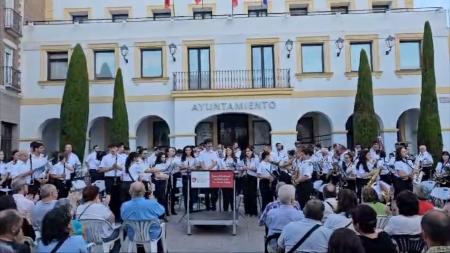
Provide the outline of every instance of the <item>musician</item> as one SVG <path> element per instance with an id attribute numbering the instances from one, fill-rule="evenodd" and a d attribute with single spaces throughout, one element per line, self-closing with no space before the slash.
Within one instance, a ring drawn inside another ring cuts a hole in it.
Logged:
<path id="1" fill-rule="evenodd" d="M 13 153 L 13 159 L 12 161 L 8 163 L 8 168 L 9 178 L 13 181 L 19 179 L 24 179 L 26 182 L 26 184 L 29 184 L 31 180 L 31 172 L 27 166 L 26 164 L 27 158 L 27 153 L 26 153 L 22 151 L 16 151 L 14 152 Z"/>
<path id="2" fill-rule="evenodd" d="M 71 175 L 74 171 L 74 167 L 68 163 L 68 152 L 58 153 L 58 163 L 53 166 L 49 171 L 49 175 L 51 182 L 58 190 L 58 198 L 67 198 L 71 185 Z"/>
<path id="3" fill-rule="evenodd" d="M 379 154 L 379 158 L 377 161 L 377 168 L 382 168 L 381 172 L 380 173 L 380 180 L 384 181 L 386 184 L 391 185 L 392 183 L 392 175 L 389 164 L 390 158 L 386 157 L 386 152 L 383 150 L 381 150 Z"/>
<path id="4" fill-rule="evenodd" d="M 204 141 L 205 149 L 199 153 L 198 160 L 202 169 L 205 170 L 217 170 L 218 168 L 219 158 L 217 154 L 213 149 L 213 144 L 211 139 L 207 139 Z M 206 209 L 214 211 L 216 210 L 216 204 L 218 197 L 218 189 L 204 189 L 205 195 L 205 201 Z"/>
<path id="5" fill-rule="evenodd" d="M 355 144 L 354 149 L 354 153 L 355 155 L 354 156 L 356 160 L 359 156 L 360 151 L 362 150 L 362 146 L 359 144 Z"/>
<path id="6" fill-rule="evenodd" d="M 296 198 L 300 205 L 302 209 L 303 209 L 312 194 L 314 189 L 312 180 L 313 166 L 313 162 L 311 158 L 313 155 L 313 151 L 309 148 L 305 148 L 300 151 L 300 156 L 302 160 L 298 169 L 297 174 L 294 180 L 294 183 L 297 184 L 296 189 Z"/>
<path id="7" fill-rule="evenodd" d="M 170 215 L 167 208 L 168 204 L 167 200 L 168 186 L 169 172 L 170 174 L 169 167 L 170 164 L 166 163 L 166 153 L 158 153 L 156 157 L 155 164 L 152 168 L 150 168 L 144 171 L 148 173 L 153 173 L 152 180 L 154 182 L 155 188 L 154 194 L 160 204 L 165 207 L 167 217 Z"/>
<path id="8" fill-rule="evenodd" d="M 436 167 L 436 171 L 437 177 L 442 178 L 441 185 L 441 187 L 448 187 L 448 186 L 450 183 L 450 155 L 448 151 L 443 151 L 441 155 L 441 159 L 437 165 Z"/>
<path id="9" fill-rule="evenodd" d="M 78 157 L 74 152 L 73 154 L 73 148 L 71 144 L 66 144 L 65 147 L 65 152 L 67 157 L 66 159 L 66 163 L 71 166 L 74 170 L 71 173 L 71 179 L 74 179 L 76 171 L 79 168 L 81 168 L 81 163 Z"/>
<path id="10" fill-rule="evenodd" d="M 225 157 L 220 161 L 219 166 L 220 170 L 227 170 L 236 171 L 238 163 L 236 162 L 238 162 L 233 149 L 230 147 L 226 147 L 225 150 Z M 227 212 L 228 210 L 229 205 L 230 207 L 231 212 L 232 211 L 234 207 L 233 200 L 233 189 L 231 188 L 222 188 L 223 200 L 223 210 Z"/>
<path id="11" fill-rule="evenodd" d="M 428 179 L 432 178 L 432 171 L 433 159 L 431 155 L 427 150 L 427 147 L 424 145 L 420 145 L 419 149 L 419 153 L 415 161 L 415 167 L 422 171 L 424 173 L 422 179 L 423 180 L 428 180 Z"/>
<path id="12" fill-rule="evenodd" d="M 329 152 L 328 148 L 322 148 L 320 153 L 319 154 L 316 158 L 320 168 L 319 175 L 318 175 L 320 180 L 322 180 L 324 184 L 328 182 L 330 178 L 326 176 L 331 172 L 332 168 L 333 157 L 331 153 Z"/>
<path id="13" fill-rule="evenodd" d="M 370 151 L 366 149 L 364 149 L 360 152 L 359 156 L 358 161 L 356 164 L 356 185 L 357 190 L 356 192 L 358 199 L 361 199 L 363 186 L 366 186 L 370 179 L 373 174 L 372 173 L 372 169 L 373 171 L 375 165 L 372 159 Z"/>
<path id="14" fill-rule="evenodd" d="M 98 158 L 97 160 L 97 155 L 100 150 L 98 146 L 96 145 L 94 145 L 92 151 L 87 157 L 85 160 L 85 164 L 88 170 L 91 180 L 91 182 L 96 182 L 94 181 L 100 180 L 99 176 L 97 172 L 98 169 L 100 164 L 100 160 Z"/>
<path id="15" fill-rule="evenodd" d="M 130 186 L 133 182 L 140 181 L 144 168 L 143 168 L 137 152 L 131 152 L 126 159 L 125 163 L 125 167 L 122 176 L 121 191 L 120 202 L 123 203 L 131 199 L 131 197 L 129 193 Z"/>
<path id="16" fill-rule="evenodd" d="M 394 190 L 395 190 L 394 195 L 395 199 L 399 193 L 404 190 L 408 190 L 413 191 L 412 179 L 414 170 L 413 164 L 408 158 L 408 151 L 405 147 L 401 147 L 396 150 L 396 160 L 394 164 L 395 173 Z"/>
<path id="17" fill-rule="evenodd" d="M 46 157 L 44 156 L 45 152 L 45 147 L 43 143 L 35 141 L 30 143 L 31 152 L 26 163 L 27 168 L 31 171 L 29 183 L 29 193 L 33 195 L 38 194 L 39 190 L 41 184 L 46 184 L 49 178 L 48 177 L 49 163 Z"/>
<path id="18" fill-rule="evenodd" d="M 261 160 L 257 168 L 257 176 L 260 180 L 259 183 L 259 187 L 262 200 L 261 207 L 261 211 L 265 210 L 266 205 L 273 201 L 274 193 L 272 190 L 271 184 L 274 180 L 274 177 L 272 169 L 272 165 L 270 162 L 271 156 L 270 158 L 270 153 L 266 151 L 264 151 L 261 155 Z"/>
<path id="19" fill-rule="evenodd" d="M 105 185 L 105 190 L 106 194 L 110 195 L 110 201 L 109 205 L 111 210 L 114 214 L 116 218 L 120 220 L 120 200 L 121 178 L 125 165 L 125 161 L 124 156 L 118 154 L 118 144 L 110 144 L 108 147 L 109 153 L 102 158 L 99 168 L 98 172 L 104 173 Z"/>
<path id="20" fill-rule="evenodd" d="M 348 152 L 344 155 L 343 159 L 340 164 L 342 173 L 344 174 L 343 177 L 346 182 L 346 184 L 345 188 L 352 190 L 354 192 L 356 192 L 356 168 L 353 159 L 354 159 L 353 154 L 354 153 Z"/>
<path id="21" fill-rule="evenodd" d="M 196 203 L 198 199 L 198 190 L 196 189 L 193 191 L 190 187 L 190 172 L 196 169 L 198 163 L 197 159 L 193 156 L 193 146 L 185 146 L 183 149 L 183 153 L 181 157 L 180 164 L 180 170 L 182 177 L 182 182 L 183 186 L 182 189 L 185 211 L 187 211 L 188 189 L 190 193 L 189 196 L 189 209 L 191 213 L 193 210 L 193 203 Z"/>
<path id="22" fill-rule="evenodd" d="M 257 208 L 257 176 L 258 160 L 255 156 L 253 147 L 247 147 L 241 157 L 240 167 L 243 171 L 243 177 L 242 175 L 243 184 L 244 202 L 244 206 L 245 214 L 252 216 L 257 216 L 258 213 Z"/>
<path id="23" fill-rule="evenodd" d="M 279 168 L 279 181 L 288 184 L 292 184 L 292 180 L 291 173 L 295 170 L 295 166 L 294 162 L 296 159 L 296 151 L 294 150 L 289 150 L 287 154 L 288 154 L 288 156 L 287 160 L 281 162 Z"/>
<path id="24" fill-rule="evenodd" d="M 239 144 L 238 142 L 234 142 L 233 145 L 233 151 L 235 155 L 237 158 L 241 157 L 242 153 L 241 148 L 240 150 Z"/>
<path id="25" fill-rule="evenodd" d="M 372 147 L 370 149 L 370 154 L 372 159 L 375 160 L 377 160 L 381 157 L 379 156 L 381 149 L 380 150 L 380 145 L 378 141 L 379 140 L 372 142 Z"/>
<path id="26" fill-rule="evenodd" d="M 170 205 L 171 214 L 175 215 L 177 214 L 175 210 L 175 202 L 176 198 L 175 194 L 178 193 L 178 188 L 176 187 L 176 183 L 179 178 L 181 178 L 181 175 L 179 169 L 180 159 L 181 158 L 176 156 L 177 152 L 177 151 L 174 147 L 170 147 L 167 152 L 167 157 L 166 162 L 168 167 L 169 175 L 167 196 L 166 198 L 171 201 L 169 201 Z"/>

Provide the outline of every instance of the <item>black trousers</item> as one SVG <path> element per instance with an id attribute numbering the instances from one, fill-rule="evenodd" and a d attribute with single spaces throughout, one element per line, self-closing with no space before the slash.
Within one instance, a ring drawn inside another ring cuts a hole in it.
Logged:
<path id="1" fill-rule="evenodd" d="M 299 183 L 296 187 L 296 198 L 300 205 L 302 209 L 303 209 L 307 202 L 310 198 L 314 190 L 313 184 L 311 180 L 307 180 L 307 181 Z"/>
<path id="2" fill-rule="evenodd" d="M 234 204 L 233 197 L 233 189 L 231 188 L 222 188 L 223 200 L 223 209 L 224 211 L 228 211 L 230 206 L 230 210 L 233 211 Z"/>
<path id="3" fill-rule="evenodd" d="M 424 173 L 423 178 L 422 176 L 422 181 L 425 181 L 431 179 L 432 177 L 433 172 L 433 168 L 431 167 L 423 167 L 422 170 Z"/>
<path id="4" fill-rule="evenodd" d="M 121 184 L 120 177 L 105 177 L 105 188 L 106 194 L 110 194 L 111 198 L 110 201 L 109 206 L 111 210 L 115 216 L 116 220 L 119 221 L 121 220 L 120 215 L 121 198 L 120 200 Z"/>
<path id="5" fill-rule="evenodd" d="M 66 180 L 65 182 L 61 180 L 55 179 L 51 179 L 49 182 L 54 185 L 58 190 L 58 199 L 67 197 L 70 189 L 71 184 L 71 180 Z"/>
<path id="6" fill-rule="evenodd" d="M 255 215 L 255 217 L 258 213 L 257 206 L 257 178 L 253 176 L 247 175 L 242 178 L 243 180 L 244 204 L 245 214 L 251 215 Z"/>
<path id="7" fill-rule="evenodd" d="M 122 204 L 127 201 L 129 201 L 131 198 L 131 196 L 129 192 L 130 187 L 133 182 L 131 181 L 123 181 L 121 184 L 120 197 L 120 201 Z"/>
<path id="8" fill-rule="evenodd" d="M 402 179 L 403 178 L 396 177 L 394 183 L 394 198 L 396 198 L 399 193 L 405 190 L 413 191 L 413 186 L 412 181 L 410 178 L 406 180 Z"/>
<path id="9" fill-rule="evenodd" d="M 167 180 L 156 180 L 154 181 L 155 189 L 154 196 L 155 196 L 159 204 L 161 204 L 165 209 L 167 214 L 168 210 L 167 195 Z"/>
<path id="10" fill-rule="evenodd" d="M 260 192 L 262 200 L 261 208 L 261 212 L 263 212 L 263 211 L 267 205 L 268 204 L 273 201 L 274 193 L 272 190 L 271 184 L 269 180 L 267 179 L 261 179 L 259 183 Z"/>
<path id="11" fill-rule="evenodd" d="M 97 170 L 93 169 L 91 169 L 90 171 L 89 169 L 89 174 L 91 179 L 91 183 L 92 183 L 98 180 L 103 180 L 104 176 L 103 177 L 103 173 L 99 173 Z"/>
<path id="12" fill-rule="evenodd" d="M 390 185 L 393 183 L 393 175 L 390 173 L 384 175 L 380 175 L 380 180 Z"/>
<path id="13" fill-rule="evenodd" d="M 190 186 L 189 181 L 189 179 L 187 175 L 183 175 L 182 178 L 182 185 L 183 183 L 182 191 L 184 203 L 185 211 L 187 211 L 188 204 L 187 203 L 188 190 L 188 186 Z M 194 189 L 190 188 L 189 201 L 189 208 L 191 212 L 193 209 L 193 203 L 196 203 L 198 200 L 198 189 Z"/>
<path id="14" fill-rule="evenodd" d="M 362 189 L 366 186 L 370 179 L 366 179 L 358 178 L 356 180 L 356 191 L 357 189 L 356 193 L 359 200 L 363 199 L 362 198 Z"/>
<path id="15" fill-rule="evenodd" d="M 177 180 L 182 177 L 180 172 L 177 173 L 173 174 L 170 183 L 170 188 L 169 186 L 170 192 L 170 206 L 172 215 L 174 212 L 175 214 L 175 207 L 176 195 L 179 191 L 179 190 L 176 185 Z"/>
<path id="16" fill-rule="evenodd" d="M 204 189 L 205 199 L 205 201 L 206 209 L 209 210 L 215 211 L 216 209 L 216 205 L 218 198 L 218 189 Z"/>
<path id="17" fill-rule="evenodd" d="M 32 179 L 31 178 L 31 183 L 28 187 L 28 193 L 32 195 L 34 195 L 39 194 L 40 188 L 40 182 L 38 180 Z"/>
<path id="18" fill-rule="evenodd" d="M 351 180 L 347 179 L 347 186 L 345 188 L 354 191 L 352 192 L 356 192 L 356 180 Z"/>

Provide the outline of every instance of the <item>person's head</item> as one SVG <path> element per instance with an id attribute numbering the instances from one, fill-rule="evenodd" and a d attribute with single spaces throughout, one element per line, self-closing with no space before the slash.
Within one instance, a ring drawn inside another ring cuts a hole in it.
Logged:
<path id="1" fill-rule="evenodd" d="M 420 145 L 419 148 L 420 153 L 424 153 L 428 150 L 427 149 L 426 145 Z"/>
<path id="2" fill-rule="evenodd" d="M 263 151 L 269 152 L 269 154 L 272 150 L 272 149 L 271 145 L 264 145 L 263 147 Z"/>
<path id="3" fill-rule="evenodd" d="M 370 161 L 371 157 L 369 150 L 365 149 L 361 150 L 358 157 L 359 161 L 360 162 L 365 164 L 366 163 L 369 161 Z"/>
<path id="4" fill-rule="evenodd" d="M 32 152 L 36 154 L 37 155 L 43 154 L 45 151 L 45 147 L 43 143 L 37 141 L 33 141 L 30 145 L 31 151 Z"/>
<path id="5" fill-rule="evenodd" d="M 40 189 L 40 195 L 41 199 L 45 201 L 56 200 L 58 197 L 58 192 L 56 187 L 52 184 L 44 184 L 46 185 L 42 185 Z"/>
<path id="6" fill-rule="evenodd" d="M 234 142 L 232 148 L 235 149 L 239 149 L 239 145 L 238 142 Z"/>
<path id="7" fill-rule="evenodd" d="M 317 199 L 310 199 L 306 204 L 303 210 L 303 211 L 305 218 L 312 219 L 312 220 L 321 221 L 323 218 L 325 207 L 322 201 Z"/>
<path id="8" fill-rule="evenodd" d="M 64 150 L 64 151 L 69 153 L 73 151 L 72 144 L 66 144 Z"/>
<path id="9" fill-rule="evenodd" d="M 302 159 L 306 159 L 305 160 L 310 158 L 313 154 L 313 150 L 311 148 L 307 147 L 300 149 L 300 155 Z"/>
<path id="10" fill-rule="evenodd" d="M 367 205 L 363 204 L 357 207 L 352 213 L 352 218 L 354 227 L 356 231 L 362 234 L 367 234 L 374 233 L 377 223 L 377 214 L 373 208 Z"/>
<path id="11" fill-rule="evenodd" d="M 42 221 L 41 235 L 41 239 L 44 245 L 48 245 L 54 241 L 59 241 L 70 236 L 71 230 L 71 216 L 65 208 L 54 208 L 48 212 L 44 217 Z"/>
<path id="12" fill-rule="evenodd" d="M 158 153 L 156 157 L 155 164 L 159 164 L 167 162 L 166 161 L 166 154 L 163 152 L 159 153 Z"/>
<path id="13" fill-rule="evenodd" d="M 17 193 L 25 195 L 28 193 L 28 186 L 25 180 L 20 178 L 18 179 L 13 180 L 11 186 L 13 193 Z"/>
<path id="14" fill-rule="evenodd" d="M 100 149 L 98 145 L 94 145 L 92 148 L 93 153 L 94 152 L 96 152 L 100 151 Z"/>
<path id="15" fill-rule="evenodd" d="M 355 144 L 354 148 L 356 152 L 357 151 L 360 151 L 362 148 L 363 147 L 359 144 Z"/>
<path id="16" fill-rule="evenodd" d="M 99 200 L 99 189 L 98 187 L 94 185 L 90 185 L 85 187 L 82 192 L 82 198 L 84 202 L 94 201 Z"/>
<path id="17" fill-rule="evenodd" d="M 328 148 L 325 147 L 321 149 L 321 152 L 323 156 L 324 156 L 328 155 L 329 151 Z"/>
<path id="18" fill-rule="evenodd" d="M 226 147 L 225 150 L 225 158 L 233 158 L 233 159 L 235 158 L 235 154 L 233 148 L 231 147 Z"/>
<path id="19" fill-rule="evenodd" d="M 131 152 L 127 157 L 127 158 L 125 162 L 125 168 L 128 173 L 130 167 L 133 163 L 138 161 L 139 159 L 139 154 L 136 152 Z"/>
<path id="20" fill-rule="evenodd" d="M 375 140 L 372 144 L 372 148 L 374 151 L 378 151 L 380 148 L 379 143 L 376 141 Z"/>
<path id="21" fill-rule="evenodd" d="M 245 157 L 248 158 L 253 158 L 255 157 L 253 148 L 251 147 L 247 147 L 245 150 Z"/>
<path id="22" fill-rule="evenodd" d="M 110 154 L 115 155 L 118 153 L 118 146 L 115 144 L 110 144 L 109 146 L 108 144 L 108 149 L 110 153 Z"/>
<path id="23" fill-rule="evenodd" d="M 213 147 L 213 143 L 212 139 L 208 139 L 210 138 L 207 139 L 204 141 L 205 147 L 207 151 L 211 151 Z"/>
<path id="24" fill-rule="evenodd" d="M 396 160 L 398 161 L 406 159 L 408 156 L 408 151 L 405 147 L 401 146 L 400 147 L 396 149 Z"/>
<path id="25" fill-rule="evenodd" d="M 8 237 L 11 239 L 15 237 L 21 232 L 21 228 L 23 223 L 23 219 L 21 215 L 17 210 L 12 209 L 8 209 L 0 212 L 0 236 L 4 237 Z"/>
<path id="26" fill-rule="evenodd" d="M 447 151 L 443 151 L 441 154 L 441 163 L 443 163 L 449 161 L 450 157 L 450 153 Z"/>
<path id="27" fill-rule="evenodd" d="M 169 147 L 167 153 L 167 157 L 171 158 L 175 157 L 176 153 L 176 148 L 172 147 Z"/>
<path id="28" fill-rule="evenodd" d="M 344 189 L 339 192 L 338 197 L 338 202 L 337 206 L 336 213 L 339 213 L 344 212 L 347 217 L 349 217 L 350 216 L 352 211 L 357 207 L 358 203 L 358 201 L 355 193 L 352 191 L 348 189 Z"/>
<path id="29" fill-rule="evenodd" d="M 277 151 L 282 151 L 284 148 L 282 144 L 280 143 L 276 143 L 276 147 Z"/>
<path id="30" fill-rule="evenodd" d="M 121 143 L 117 144 L 117 146 L 119 155 L 120 154 L 124 153 L 125 151 L 125 147 L 124 143 Z"/>
<path id="31" fill-rule="evenodd" d="M 138 181 L 133 183 L 130 186 L 129 192 L 132 198 L 137 198 L 144 197 L 146 190 L 144 184 L 141 182 Z"/>
<path id="32" fill-rule="evenodd" d="M 335 230 L 331 236 L 329 240 L 328 247 L 328 253 L 364 253 L 365 251 L 360 239 L 353 230 L 346 228 L 340 228 Z"/>
<path id="33" fill-rule="evenodd" d="M 362 201 L 365 203 L 374 203 L 379 202 L 378 195 L 376 191 L 371 187 L 369 186 L 367 186 L 363 188 L 362 193 Z"/>
<path id="34" fill-rule="evenodd" d="M 11 158 L 14 162 L 15 161 L 19 160 L 19 156 L 20 152 L 17 150 L 13 150 L 11 153 Z"/>
<path id="35" fill-rule="evenodd" d="M 192 147 L 190 146 L 186 146 L 183 148 L 183 152 L 181 160 L 184 161 L 186 160 L 186 157 L 192 157 L 194 156 Z"/>
<path id="36" fill-rule="evenodd" d="M 62 198 L 58 200 L 57 200 L 55 204 L 54 208 L 62 208 L 66 210 L 72 217 L 73 213 L 73 209 L 70 200 L 67 198 Z"/>
<path id="37" fill-rule="evenodd" d="M 270 153 L 266 151 L 263 151 L 262 155 L 261 153 L 261 160 L 264 161 L 269 161 L 270 159 Z"/>
<path id="38" fill-rule="evenodd" d="M 336 198 L 337 194 L 336 193 L 336 189 L 335 185 L 334 185 L 330 183 L 326 185 L 323 189 L 323 194 L 325 199 L 330 198 Z"/>
<path id="39" fill-rule="evenodd" d="M 282 204 L 288 205 L 292 204 L 295 200 L 295 191 L 296 191 L 294 186 L 289 184 L 285 184 L 278 189 L 278 198 Z"/>
<path id="40" fill-rule="evenodd" d="M 26 162 L 28 158 L 28 157 L 27 153 L 23 151 L 19 151 L 17 154 L 18 160 L 23 161 L 21 162 Z"/>
<path id="41" fill-rule="evenodd" d="M 13 195 L 2 195 L 4 196 L 0 196 L 0 211 L 6 210 L 9 209 L 16 209 L 17 211 L 17 206 L 13 197 L 11 196 Z"/>
<path id="42" fill-rule="evenodd" d="M 347 163 L 353 162 L 353 154 L 351 152 L 347 152 L 344 156 L 344 161 Z"/>
<path id="43" fill-rule="evenodd" d="M 419 200 L 416 195 L 412 192 L 408 190 L 404 190 L 398 194 L 396 201 L 397 207 L 398 205 L 398 210 L 400 215 L 409 216 L 417 215 L 419 212 Z"/>
<path id="44" fill-rule="evenodd" d="M 431 190 L 428 189 L 425 185 L 421 184 L 420 184 L 416 186 L 418 187 L 414 187 L 414 192 L 420 201 L 421 200 L 425 200 L 429 199 L 430 193 L 431 195 Z"/>
<path id="45" fill-rule="evenodd" d="M 422 235 L 429 248 L 430 247 L 435 246 L 446 246 L 450 245 L 450 216 L 446 212 L 438 210 L 432 210 L 425 214 L 422 218 L 421 223 L 422 231 Z"/>

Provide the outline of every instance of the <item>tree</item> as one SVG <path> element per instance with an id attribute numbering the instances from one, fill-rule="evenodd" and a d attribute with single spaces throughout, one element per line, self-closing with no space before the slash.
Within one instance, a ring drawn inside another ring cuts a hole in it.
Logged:
<path id="1" fill-rule="evenodd" d="M 129 142 L 129 132 L 128 117 L 125 98 L 124 91 L 122 72 L 120 68 L 117 71 L 115 78 L 114 92 L 112 113 L 111 138 L 113 143 L 124 143 L 127 147 Z"/>
<path id="2" fill-rule="evenodd" d="M 434 67 L 434 50 L 431 26 L 427 20 L 424 27 L 421 68 L 422 76 L 422 85 L 420 107 L 420 111 L 417 134 L 417 146 L 426 145 L 429 152 L 433 155 L 435 162 L 440 156 L 443 146 L 442 134 L 436 92 L 436 83 Z"/>
<path id="3" fill-rule="evenodd" d="M 72 144 L 74 152 L 78 155 L 82 162 L 84 154 L 89 113 L 89 84 L 87 67 L 85 55 L 81 46 L 77 44 L 74 49 L 71 57 L 68 69 L 60 111 L 60 147 L 62 151 L 65 144 Z"/>
<path id="4" fill-rule="evenodd" d="M 372 78 L 371 70 L 365 50 L 361 50 L 360 55 L 360 60 L 358 74 L 358 81 L 357 90 L 354 107 L 353 122 L 354 143 L 362 145 L 364 147 L 370 147 L 373 141 L 375 141 L 379 132 L 379 124 L 375 114 L 373 101 Z"/>

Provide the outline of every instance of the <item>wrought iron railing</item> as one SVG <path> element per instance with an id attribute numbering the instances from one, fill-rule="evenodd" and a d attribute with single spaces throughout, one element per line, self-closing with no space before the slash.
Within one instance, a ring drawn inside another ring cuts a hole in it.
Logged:
<path id="1" fill-rule="evenodd" d="M 198 90 L 219 90 L 242 89 L 253 89 L 276 88 L 291 88 L 290 69 L 266 69 L 264 70 L 226 70 L 212 71 L 190 72 L 177 72 L 173 73 L 173 91 Z"/>
<path id="2" fill-rule="evenodd" d="M 298 141 L 302 144 L 312 144 L 321 143 L 321 144 L 324 142 L 331 141 L 331 134 L 324 134 L 326 135 L 308 136 L 300 136 L 300 135 L 297 137 Z"/>
<path id="3" fill-rule="evenodd" d="M 11 31 L 17 35 L 19 35 L 19 37 L 22 33 L 22 17 L 18 12 L 11 8 L 6 8 L 4 9 L 5 17 L 5 21 L 4 19 L 5 24 L 5 28 L 7 31 Z"/>
<path id="4" fill-rule="evenodd" d="M 21 91 L 20 78 L 21 72 L 18 70 L 10 66 L 5 66 L 1 68 L 2 71 L 0 77 L 0 85 L 4 85 L 7 88 L 13 89 L 17 91 Z"/>

